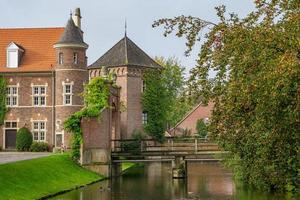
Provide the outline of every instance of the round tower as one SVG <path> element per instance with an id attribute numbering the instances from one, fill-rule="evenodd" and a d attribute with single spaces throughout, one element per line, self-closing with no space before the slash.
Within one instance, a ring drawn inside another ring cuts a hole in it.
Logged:
<path id="1" fill-rule="evenodd" d="M 62 144 L 66 147 L 70 147 L 70 134 L 64 132 L 63 127 L 63 122 L 73 113 L 81 109 L 84 105 L 84 101 L 81 95 L 84 88 L 84 84 L 88 82 L 87 60 L 86 53 L 88 46 L 83 39 L 83 33 L 80 28 L 76 26 L 71 16 L 68 21 L 63 34 L 58 42 L 54 46 L 56 54 L 55 79 L 55 123 L 56 127 L 55 134 L 55 146 L 59 148 Z"/>

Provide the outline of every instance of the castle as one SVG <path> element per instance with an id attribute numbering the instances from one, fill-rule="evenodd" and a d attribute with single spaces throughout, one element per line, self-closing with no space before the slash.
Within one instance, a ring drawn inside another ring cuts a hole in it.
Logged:
<path id="1" fill-rule="evenodd" d="M 133 131 L 143 129 L 143 123 L 147 123 L 147 113 L 143 111 L 141 104 L 141 95 L 145 87 L 142 76 L 145 69 L 152 68 L 160 68 L 160 66 L 132 41 L 125 35 L 121 40 L 90 66 L 87 66 L 87 60 L 86 51 L 88 47 L 83 38 L 84 33 L 81 29 L 81 11 L 77 7 L 68 21 L 66 27 L 52 28 L 20 28 L 0 29 L 0 75 L 5 77 L 7 81 L 7 89 L 6 104 L 8 108 L 4 123 L 0 128 L 0 149 L 15 149 L 16 141 L 16 133 L 19 128 L 26 127 L 32 132 L 34 141 L 48 143 L 51 147 L 70 146 L 70 134 L 63 131 L 63 123 L 66 118 L 83 107 L 84 103 L 81 93 L 90 79 L 102 75 L 108 71 L 116 74 L 116 83 L 120 88 L 120 99 L 125 108 L 120 115 L 121 138 L 129 138 Z"/>

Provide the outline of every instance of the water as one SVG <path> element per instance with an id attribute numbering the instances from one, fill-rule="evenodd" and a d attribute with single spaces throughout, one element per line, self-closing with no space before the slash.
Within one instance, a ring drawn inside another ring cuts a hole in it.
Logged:
<path id="1" fill-rule="evenodd" d="M 202 163 L 192 162 L 188 164 L 188 176 L 187 180 L 180 180 L 172 179 L 170 171 L 171 163 L 153 163 L 131 169 L 123 176 L 112 180 L 108 180 L 96 183 L 52 198 L 52 200 L 191 200 L 195 199 L 204 200 L 229 200 L 233 199 L 238 200 L 284 200 L 297 199 L 279 195 L 274 195 L 270 193 L 264 193 L 254 192 L 241 186 L 236 185 L 232 179 L 232 173 L 224 168 L 218 163 Z"/>

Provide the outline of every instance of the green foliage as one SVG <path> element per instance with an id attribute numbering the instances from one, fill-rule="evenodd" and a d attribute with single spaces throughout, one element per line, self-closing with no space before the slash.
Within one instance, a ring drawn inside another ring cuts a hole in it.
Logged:
<path id="1" fill-rule="evenodd" d="M 208 128 L 204 121 L 202 120 L 204 119 L 198 119 L 197 122 L 196 127 L 197 133 L 201 138 L 205 138 L 207 136 L 208 132 Z"/>
<path id="2" fill-rule="evenodd" d="M 162 57 L 157 57 L 156 60 L 163 68 L 162 70 L 151 70 L 147 71 L 144 75 L 144 80 L 146 83 L 146 89 L 143 94 L 142 99 L 143 108 L 148 114 L 148 122 L 145 126 L 145 129 L 148 134 L 159 141 L 163 141 L 165 130 L 169 128 L 174 126 L 184 115 L 190 108 L 191 106 L 186 100 L 184 90 L 185 83 L 184 74 L 184 68 L 180 64 L 176 58 L 170 58 L 166 59 Z"/>
<path id="3" fill-rule="evenodd" d="M 33 140 L 31 132 L 26 128 L 24 127 L 22 128 L 20 128 L 17 133 L 16 142 L 16 147 L 18 151 L 29 151 L 31 145 Z"/>
<path id="4" fill-rule="evenodd" d="M 101 111 L 108 106 L 109 89 L 108 87 L 107 80 L 101 77 L 97 77 L 92 79 L 85 87 L 84 91 L 83 96 L 85 100 L 85 107 L 71 115 L 64 123 L 64 129 L 69 132 L 73 134 L 72 139 L 72 148 L 71 157 L 77 161 L 80 157 L 80 146 L 82 142 L 82 131 L 80 125 L 82 118 L 87 117 L 100 117 Z"/>
<path id="5" fill-rule="evenodd" d="M 43 142 L 33 142 L 30 147 L 30 151 L 35 152 L 45 152 L 49 151 L 49 145 L 47 143 Z"/>
<path id="6" fill-rule="evenodd" d="M 168 128 L 172 127 L 190 110 L 193 105 L 187 100 L 185 90 L 186 82 L 184 76 L 184 69 L 176 58 L 173 57 L 166 59 L 162 57 L 158 57 L 155 59 L 163 68 L 162 72 L 161 70 L 162 81 L 167 93 L 169 106 L 166 112 L 166 121 Z"/>
<path id="7" fill-rule="evenodd" d="M 6 112 L 7 112 L 6 103 L 6 82 L 5 78 L 0 76 L 0 125 L 3 125 L 4 120 Z"/>
<path id="8" fill-rule="evenodd" d="M 146 133 L 158 141 L 164 141 L 164 133 L 167 127 L 166 121 L 167 119 L 167 112 L 170 108 L 168 94 L 167 90 L 164 84 L 163 78 L 161 74 L 161 71 L 157 70 L 148 70 L 144 75 L 144 80 L 146 83 L 146 88 L 142 96 L 142 102 L 143 108 L 148 114 L 148 121 L 144 126 Z"/>
<path id="9" fill-rule="evenodd" d="M 189 53 L 204 27 L 210 26 L 209 32 L 207 33 L 199 55 L 197 67 L 191 70 L 190 85 L 195 85 L 194 90 L 195 94 L 202 97 L 204 101 L 212 100 L 215 104 L 210 127 L 210 132 L 223 148 L 231 152 L 231 159 L 236 163 L 235 172 L 240 175 L 245 182 L 262 189 L 281 190 L 294 190 L 300 186 L 300 69 L 300 50 L 299 46 L 300 36 L 300 16 L 299 11 L 300 5 L 299 0 L 257 0 L 256 5 L 256 10 L 250 13 L 243 19 L 239 19 L 236 14 L 231 14 L 227 18 L 225 7 L 221 6 L 216 9 L 220 20 L 218 24 L 209 23 L 198 18 L 180 16 L 174 19 L 162 19 L 154 23 L 154 27 L 164 23 L 166 36 L 178 27 L 177 36 L 186 36 Z M 212 81 L 208 75 L 211 70 L 217 72 L 215 77 Z"/>
<path id="10" fill-rule="evenodd" d="M 131 139 L 135 140 L 133 141 L 125 141 L 121 143 L 121 145 L 122 151 L 129 152 L 136 154 L 138 154 L 140 153 L 142 149 L 141 150 L 142 144 L 142 140 L 145 139 L 146 135 L 140 131 L 135 130 L 132 134 L 132 138 Z"/>

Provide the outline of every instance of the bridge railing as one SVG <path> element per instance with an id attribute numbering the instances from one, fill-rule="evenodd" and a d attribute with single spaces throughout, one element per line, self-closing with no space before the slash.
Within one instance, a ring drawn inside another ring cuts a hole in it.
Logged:
<path id="1" fill-rule="evenodd" d="M 163 143 L 158 142 L 153 139 L 119 139 L 111 140 L 112 144 L 112 152 L 126 152 L 130 153 L 149 152 L 181 152 L 179 151 L 192 152 L 190 151 L 196 152 L 204 150 L 219 150 L 217 145 L 207 138 L 191 137 L 167 137 Z"/>

